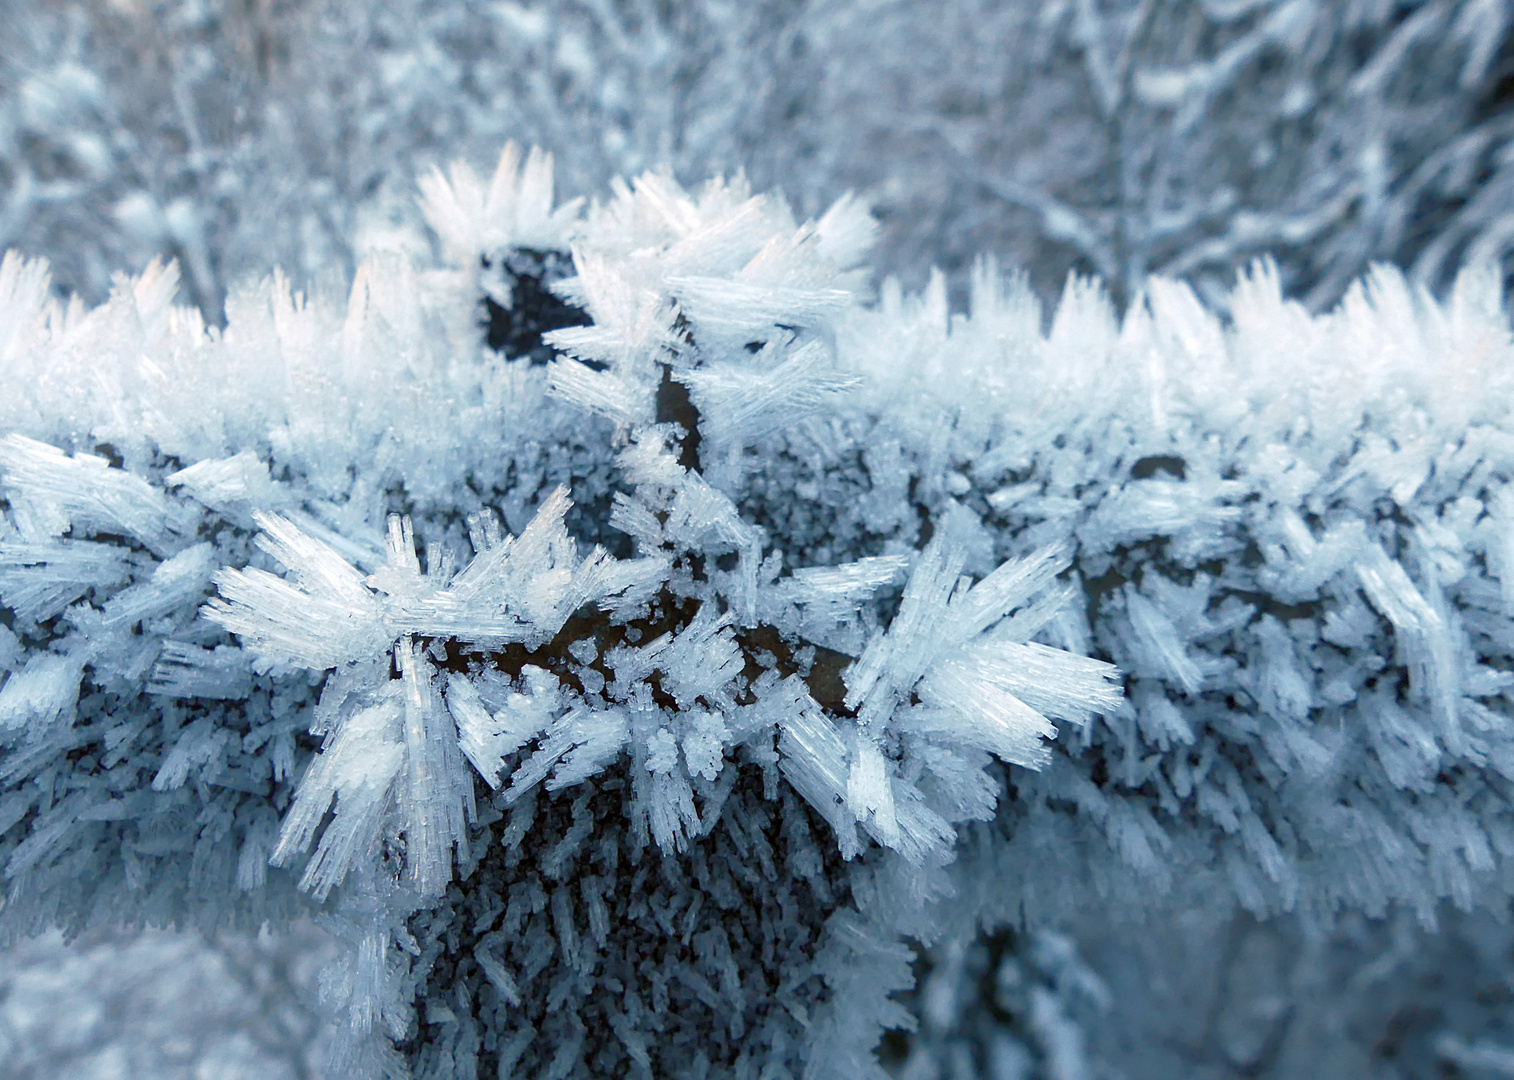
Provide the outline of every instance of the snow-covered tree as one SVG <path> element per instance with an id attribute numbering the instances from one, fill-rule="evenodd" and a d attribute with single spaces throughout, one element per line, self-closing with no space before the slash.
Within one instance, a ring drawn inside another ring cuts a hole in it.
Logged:
<path id="1" fill-rule="evenodd" d="M 1262 254 L 1278 260 L 1286 287 L 1315 311 L 1333 304 L 1374 259 L 1396 261 L 1434 289 L 1448 287 L 1463 254 L 1475 261 L 1501 257 L 1508 247 L 1506 148 L 1509 144 L 1507 6 L 1478 0 L 1055 0 L 1045 3 L 972 2 L 925 5 L 899 2 L 824 6 L 804 28 L 821 53 L 892 57 L 883 74 L 866 64 L 831 63 L 799 125 L 823 175 L 878 191 L 890 218 L 884 257 L 890 267 L 946 265 L 964 278 L 977 254 L 994 250 L 1029 269 L 1043 294 L 1056 289 L 1069 269 L 1100 275 L 1121 301 L 1134 297 L 1151 273 L 1188 278 L 1211 304 L 1224 303 L 1235 268 Z M 852 137 L 839 137 L 828 118 L 835 118 Z"/>

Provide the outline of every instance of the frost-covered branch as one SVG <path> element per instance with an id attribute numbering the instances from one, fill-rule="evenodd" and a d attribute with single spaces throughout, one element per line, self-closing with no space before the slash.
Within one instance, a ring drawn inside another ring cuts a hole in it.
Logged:
<path id="1" fill-rule="evenodd" d="M 690 193 L 661 172 L 617 184 L 604 202 L 558 206 L 547 156 L 507 150 L 487 183 L 462 166 L 426 175 L 420 209 L 444 243 L 439 263 L 380 255 L 359 266 L 345 302 L 269 279 L 231 294 L 224 332 L 173 304 L 174 268 L 156 265 L 96 309 L 50 300 L 43 269 L 14 255 L 0 263 L 1 363 L 16 393 L 0 403 L 0 596 L 11 616 L 0 650 L 0 854 L 8 887 L 0 928 L 282 920 L 316 908 L 342 948 L 325 990 L 341 1017 L 333 1068 L 443 1075 L 460 1060 L 491 1070 L 699 1075 L 768 1065 L 825 1076 L 876 1075 L 880 1033 L 906 1025 L 913 940 L 944 943 L 1005 920 L 1050 925 L 1097 891 L 1116 907 L 1220 897 L 1257 915 L 1406 908 L 1429 923 L 1445 901 L 1469 908 L 1505 902 L 1509 574 L 1509 337 L 1494 270 L 1467 270 L 1444 303 L 1380 268 L 1325 316 L 1285 299 L 1277 269 L 1261 262 L 1239 277 L 1221 320 L 1187 285 L 1152 277 L 1121 313 L 1094 282 L 1072 278 L 1048 325 L 1027 282 L 979 262 L 969 312 L 952 314 L 943 275 L 917 295 L 888 280 L 870 303 L 862 263 L 876 228 L 851 198 L 810 221 L 733 179 Z M 1061 990 L 1025 993 L 1036 1037 L 1073 1055 Z"/>

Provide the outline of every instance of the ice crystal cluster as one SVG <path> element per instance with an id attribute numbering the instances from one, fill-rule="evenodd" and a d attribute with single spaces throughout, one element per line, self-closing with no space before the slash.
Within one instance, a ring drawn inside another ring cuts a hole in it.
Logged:
<path id="1" fill-rule="evenodd" d="M 359 1075 L 877 1077 L 882 1033 L 911 1027 L 912 941 L 968 942 L 979 925 L 1048 928 L 1091 896 L 1140 909 L 1158 897 L 1329 922 L 1341 912 L 1506 904 L 1513 888 L 1514 519 L 1511 348 L 1496 270 L 1465 272 L 1443 303 L 1380 267 L 1325 316 L 1285 299 L 1269 263 L 1241 274 L 1222 323 L 1184 284 L 1153 277 L 1120 317 L 1095 282 L 1072 277 L 1048 324 L 1026 282 L 979 261 L 968 314 L 951 314 L 940 275 L 918 296 L 867 279 L 874 220 L 850 197 L 810 221 L 734 178 L 690 192 L 654 171 L 589 202 L 555 203 L 550 158 L 507 147 L 490 178 L 458 165 L 423 177 L 421 205 L 441 258 L 381 253 L 358 267 L 347 298 L 296 294 L 278 274 L 228 294 L 224 329 L 173 303 L 176 269 L 156 264 L 95 308 L 50 299 L 46 266 L 8 254 L 0 268 L 0 596 L 10 617 L 0 637 L 0 835 L 6 934 L 103 923 L 256 924 L 314 908 L 344 949 L 323 988 L 341 1020 L 333 1067 Z M 1019 989 L 1054 1074 L 1079 1074 L 1080 1037 L 1055 993 Z M 1040 936 L 1035 969 L 1100 996 L 1064 938 Z M 1006 1076 L 1032 1067 L 1006 1049 Z"/>

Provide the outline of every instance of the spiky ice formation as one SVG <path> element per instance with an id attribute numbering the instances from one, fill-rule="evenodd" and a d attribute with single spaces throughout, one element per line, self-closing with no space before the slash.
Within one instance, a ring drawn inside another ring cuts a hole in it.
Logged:
<path id="1" fill-rule="evenodd" d="M 657 1027 L 654 997 L 740 1018 L 778 1065 L 862 1076 L 882 1028 L 908 1023 L 889 993 L 909 983 L 902 933 L 926 942 L 991 919 L 1051 919 L 1091 888 L 1120 903 L 1205 891 L 1262 911 L 1486 902 L 1505 897 L 1506 634 L 1507 334 L 1492 282 L 1470 274 L 1442 305 L 1383 270 L 1328 317 L 1285 303 L 1265 267 L 1243 277 L 1223 325 L 1180 286 L 1156 279 L 1120 323 L 1095 287 L 1073 280 L 1047 332 L 1026 289 L 982 266 L 969 316 L 950 316 L 939 281 L 919 297 L 861 295 L 869 219 L 851 200 L 802 225 L 779 202 L 718 181 L 695 197 L 654 173 L 587 208 L 553 209 L 545 160 L 506 155 L 490 191 L 461 171 L 427 181 L 425 200 L 451 264 L 421 269 L 389 257 L 360 268 L 345 310 L 271 281 L 241 293 L 221 334 L 170 305 L 172 270 L 155 269 L 91 312 L 52 304 L 36 267 L 10 256 L 0 270 L 7 373 L 23 392 L 6 414 L 0 592 L 14 616 L 0 701 L 8 924 L 247 917 L 289 908 L 298 883 L 352 948 L 329 988 L 345 1009 L 338 1063 L 359 1070 L 404 1056 L 428 1075 L 510 1057 L 564 1075 L 587 1063 L 672 1074 L 760 1068 L 731 1026 Z M 591 319 L 493 349 L 478 315 L 504 265 Z M 597 1050 L 564 1017 L 594 1007 L 628 1034 Z M 732 982 L 715 931 L 745 915 L 751 949 Z M 612 924 L 660 960 L 627 975 Z M 520 930 L 461 956 L 462 936 L 482 941 L 516 901 Z M 758 907 L 713 903 L 723 881 Z"/>

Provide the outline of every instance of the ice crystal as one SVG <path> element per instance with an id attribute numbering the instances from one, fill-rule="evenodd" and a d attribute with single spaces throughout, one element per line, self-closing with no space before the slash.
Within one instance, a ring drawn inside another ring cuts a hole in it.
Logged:
<path id="1" fill-rule="evenodd" d="M 1260 915 L 1468 907 L 1508 899 L 1509 655 L 1509 341 L 1494 274 L 1469 270 L 1443 303 L 1379 268 L 1325 316 L 1287 301 L 1269 264 L 1242 273 L 1223 323 L 1182 284 L 1155 278 L 1119 318 L 1095 284 L 1073 278 L 1047 328 L 1025 283 L 980 263 L 969 314 L 951 315 L 943 278 L 915 296 L 888 280 L 873 298 L 860 268 L 874 229 L 851 198 L 812 222 L 732 178 L 690 193 L 660 172 L 617 184 L 603 203 L 554 205 L 549 158 L 507 150 L 488 186 L 463 167 L 428 176 L 422 198 L 445 251 L 440 266 L 382 254 L 358 268 L 346 303 L 296 295 L 276 276 L 233 295 L 224 332 L 171 305 L 174 269 L 157 265 L 93 310 L 49 301 L 39 268 L 9 254 L 0 269 L 10 385 L 0 449 L 0 596 L 11 616 L 0 642 L 0 835 L 7 932 L 108 921 L 258 921 L 317 906 L 346 950 L 326 986 L 344 1016 L 334 1066 L 359 1072 L 408 1066 L 422 1076 L 630 1071 L 639 1075 L 877 1075 L 880 1033 L 909 1026 L 910 948 L 1007 921 L 1047 925 L 1094 889 L 1117 904 L 1220 895 Z M 1084 1060 L 1061 999 L 1032 987 L 1022 1006 L 1051 1059 Z M 1044 971 L 1082 970 L 1046 935 Z M 499 336 L 488 303 L 519 313 Z"/>

